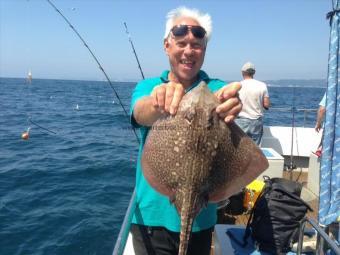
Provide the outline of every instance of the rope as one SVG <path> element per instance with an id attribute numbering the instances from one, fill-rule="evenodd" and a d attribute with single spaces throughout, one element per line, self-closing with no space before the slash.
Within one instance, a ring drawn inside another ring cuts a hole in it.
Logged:
<path id="1" fill-rule="evenodd" d="M 326 15 L 326 19 L 329 19 L 329 22 L 330 26 L 331 26 L 334 15 L 338 14 L 340 11 L 340 10 L 335 10 L 328 12 Z"/>

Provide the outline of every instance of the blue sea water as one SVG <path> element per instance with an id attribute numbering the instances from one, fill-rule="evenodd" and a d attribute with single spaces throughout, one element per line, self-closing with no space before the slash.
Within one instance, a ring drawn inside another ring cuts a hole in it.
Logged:
<path id="1" fill-rule="evenodd" d="M 137 142 L 126 117 L 107 82 L 52 80 L 34 80 L 30 85 L 23 79 L 0 78 L 0 251 L 0 255 L 33 254 L 111 254 L 134 186 L 134 175 L 137 152 Z M 278 85 L 268 87 L 273 108 L 287 108 L 289 111 L 273 110 L 266 112 L 265 121 L 266 125 L 281 125 L 290 126 L 292 122 L 292 105 L 297 109 L 306 108 L 316 109 L 325 89 L 323 84 L 314 88 L 296 86 L 284 87 Z M 130 95 L 136 83 L 113 83 L 126 109 L 129 109 Z M 311 112 L 306 116 L 298 110 L 294 118 L 295 125 L 313 127 L 315 120 L 316 112 Z M 21 134 L 30 127 L 30 140 L 21 140 Z M 37 127 L 29 122 L 29 118 L 35 123 L 55 133 Z"/>

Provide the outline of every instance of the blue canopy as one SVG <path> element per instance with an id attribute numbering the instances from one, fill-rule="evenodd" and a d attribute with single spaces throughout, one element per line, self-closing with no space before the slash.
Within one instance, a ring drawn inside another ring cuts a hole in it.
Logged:
<path id="1" fill-rule="evenodd" d="M 339 45 L 340 25 L 340 0 L 332 0 L 333 10 L 327 16 L 330 20 L 331 29 L 330 36 L 329 52 L 328 71 L 328 82 L 327 91 L 325 124 L 324 129 L 323 148 L 320 172 L 320 186 L 319 209 L 319 223 L 323 225 L 328 225 L 336 220 L 340 215 L 340 133 L 340 88 L 339 84 L 340 80 L 339 71 L 340 63 L 340 49 Z"/>

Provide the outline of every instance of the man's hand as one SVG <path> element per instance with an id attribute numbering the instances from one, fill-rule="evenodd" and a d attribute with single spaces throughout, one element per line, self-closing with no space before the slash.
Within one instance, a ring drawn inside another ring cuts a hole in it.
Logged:
<path id="1" fill-rule="evenodd" d="M 216 98 L 217 97 L 221 104 L 216 108 L 216 111 L 223 120 L 227 123 L 228 123 L 234 120 L 238 114 L 242 109 L 242 104 L 239 98 L 238 97 L 238 92 L 241 88 L 241 83 L 237 82 L 233 82 L 223 87 L 215 93 Z"/>
<path id="2" fill-rule="evenodd" d="M 158 120 L 159 118 L 168 114 L 175 115 L 178 109 L 181 100 L 185 92 L 185 91 L 182 85 L 174 82 L 168 82 L 155 87 L 152 91 L 150 96 L 141 99 L 137 101 L 133 111 L 134 117 L 137 123 L 144 126 L 152 126 L 154 122 Z"/>
<path id="3" fill-rule="evenodd" d="M 321 123 L 319 122 L 317 122 L 315 126 L 315 131 L 318 132 L 320 131 L 321 127 Z"/>
<path id="4" fill-rule="evenodd" d="M 322 126 L 322 122 L 323 122 L 326 110 L 327 109 L 323 106 L 319 106 L 319 108 L 317 114 L 317 119 L 315 127 L 315 131 L 318 132 L 319 132 Z"/>
<path id="5" fill-rule="evenodd" d="M 154 88 L 151 94 L 153 105 L 156 108 L 163 114 L 164 113 L 170 113 L 171 115 L 175 115 L 178 109 L 179 105 L 180 102 L 185 93 L 185 91 L 182 85 L 178 83 L 170 82 L 168 83 L 162 84 Z"/>

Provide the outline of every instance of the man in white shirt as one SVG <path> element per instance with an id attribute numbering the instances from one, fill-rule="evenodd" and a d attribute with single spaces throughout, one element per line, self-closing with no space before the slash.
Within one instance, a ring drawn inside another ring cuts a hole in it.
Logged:
<path id="1" fill-rule="evenodd" d="M 259 145 L 260 145 L 263 133 L 263 115 L 264 109 L 268 110 L 270 105 L 270 101 L 267 87 L 265 83 L 254 79 L 255 69 L 254 64 L 248 62 L 243 65 L 241 70 L 243 78 L 243 81 L 241 81 L 242 87 L 239 93 L 240 99 L 243 105 L 243 107 L 236 120 L 235 121 L 241 129 Z"/>

